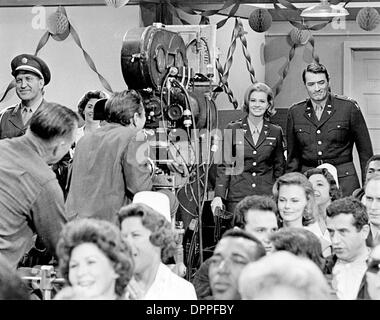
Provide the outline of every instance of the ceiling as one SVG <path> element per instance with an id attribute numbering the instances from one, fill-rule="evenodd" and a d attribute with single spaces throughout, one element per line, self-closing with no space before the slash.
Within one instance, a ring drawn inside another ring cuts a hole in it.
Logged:
<path id="1" fill-rule="evenodd" d="M 45 6 L 56 6 L 60 5 L 65 6 L 106 6 L 105 0 L 0 0 L 0 7 L 22 7 Z M 169 2 L 177 6 L 203 11 L 213 9 L 221 9 L 225 3 L 233 0 L 130 0 L 127 5 L 149 5 L 160 4 L 164 5 Z M 273 0 L 240 0 L 240 5 L 235 15 L 240 17 L 247 18 L 252 11 L 252 5 L 268 8 L 274 20 L 284 20 L 273 7 Z M 361 0 L 350 0 L 346 7 L 350 14 L 346 19 L 351 20 L 355 19 L 358 11 L 363 7 L 371 7 L 380 8 L 380 0 L 369 0 L 365 1 Z M 319 2 L 319 0 L 287 0 L 299 8 L 304 8 Z M 293 10 L 288 10 L 283 7 L 283 10 L 287 11 L 287 17 L 296 18 L 299 14 Z M 219 12 L 219 14 L 228 15 L 232 7 L 232 6 Z M 332 1 L 337 2 L 340 0 L 329 0 Z M 278 4 L 281 0 L 277 0 Z"/>

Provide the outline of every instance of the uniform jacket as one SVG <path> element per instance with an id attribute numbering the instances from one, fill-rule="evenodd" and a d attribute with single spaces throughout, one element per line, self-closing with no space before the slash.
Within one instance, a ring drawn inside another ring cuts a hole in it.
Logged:
<path id="1" fill-rule="evenodd" d="M 340 187 L 344 196 L 351 195 L 354 190 L 360 186 L 357 174 L 352 161 L 352 154 L 354 142 L 357 148 L 362 172 L 365 172 L 365 168 L 367 161 L 373 154 L 372 146 L 367 126 L 359 107 L 355 101 L 345 97 L 329 94 L 320 122 L 316 117 L 310 98 L 294 105 L 288 110 L 287 125 L 287 148 L 288 146 L 287 172 L 303 172 L 310 168 L 315 167 L 325 162 L 330 163 L 337 168 L 338 176 Z"/>
<path id="2" fill-rule="evenodd" d="M 65 206 L 68 216 L 75 216 L 80 218 L 89 217 L 101 218 L 116 223 L 116 215 L 122 206 L 130 203 L 135 193 L 139 191 L 149 191 L 152 187 L 152 181 L 149 168 L 144 160 L 144 139 L 137 138 L 131 128 L 114 123 L 107 123 L 95 131 L 85 135 L 79 140 L 73 158 L 71 183 Z"/>
<path id="3" fill-rule="evenodd" d="M 21 113 L 22 109 L 20 103 L 13 106 L 9 107 L 2 111 L 0 118 L 0 139 L 17 137 L 25 134 L 28 125 L 30 120 L 25 124 L 23 122 Z M 38 108 L 44 105 L 47 102 L 43 99 L 42 102 Z"/>
<path id="4" fill-rule="evenodd" d="M 256 145 L 254 143 L 248 123 L 247 117 L 242 119 L 228 124 L 224 132 L 223 155 L 223 163 L 218 166 L 216 179 L 215 196 L 218 196 L 228 201 L 239 201 L 246 196 L 256 194 L 260 195 L 265 194 L 271 195 L 273 185 L 276 179 L 284 173 L 285 165 L 283 133 L 281 127 L 264 120 L 262 129 Z M 236 167 L 231 171 L 231 162 Z M 232 159 L 229 157 L 232 151 Z"/>

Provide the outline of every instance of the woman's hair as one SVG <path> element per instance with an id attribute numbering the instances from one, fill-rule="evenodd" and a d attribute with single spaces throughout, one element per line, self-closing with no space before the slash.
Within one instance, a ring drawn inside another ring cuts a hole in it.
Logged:
<path id="1" fill-rule="evenodd" d="M 268 299 L 272 300 L 285 299 L 310 300 L 328 300 L 330 297 L 330 289 L 327 281 L 322 272 L 313 262 L 306 258 L 284 251 L 275 252 L 245 266 L 240 275 L 238 283 L 239 291 L 244 300 Z"/>
<path id="2" fill-rule="evenodd" d="M 106 102 L 104 111 L 105 115 L 105 120 L 110 123 L 118 123 L 124 125 L 124 126 L 133 123 L 133 118 L 136 112 L 140 117 L 144 110 L 143 102 L 141 95 L 137 91 L 133 90 L 125 90 L 121 92 L 117 92 L 113 93 L 111 97 Z"/>
<path id="3" fill-rule="evenodd" d="M 117 226 L 108 221 L 86 218 L 69 222 L 64 227 L 61 233 L 59 241 L 57 245 L 57 255 L 59 259 L 59 266 L 63 276 L 69 283 L 69 264 L 71 257 L 72 250 L 81 244 L 86 243 L 91 243 L 96 245 L 108 258 L 112 262 L 115 272 L 120 276 L 116 279 L 115 292 L 119 297 L 123 295 L 133 273 L 134 265 L 130 249 L 121 239 L 120 231 Z"/>
<path id="4" fill-rule="evenodd" d="M 85 120 L 84 111 L 87 104 L 91 99 L 102 99 L 107 97 L 105 93 L 101 91 L 97 90 L 93 90 L 85 93 L 81 98 L 78 103 L 78 108 L 77 106 L 78 112 L 83 119 L 84 120 Z"/>
<path id="5" fill-rule="evenodd" d="M 324 266 L 321 243 L 319 239 L 315 234 L 308 230 L 304 228 L 298 228 L 290 227 L 288 228 L 283 228 L 272 234 L 271 234 L 269 238 L 273 246 L 276 251 L 280 251 L 282 250 L 290 252 L 298 256 L 302 256 L 310 259 L 322 270 Z"/>
<path id="6" fill-rule="evenodd" d="M 152 208 L 144 204 L 140 203 L 135 203 L 122 207 L 119 212 L 118 217 L 120 227 L 123 221 L 123 220 L 129 217 L 141 217 L 142 225 L 146 228 L 152 232 L 149 239 L 153 245 L 161 248 L 161 259 L 164 261 L 169 257 L 173 256 L 176 249 L 176 245 L 177 235 L 173 229 L 171 224 L 167 220 L 164 215 L 161 214 Z"/>
<path id="7" fill-rule="evenodd" d="M 273 186 L 273 192 L 274 200 L 278 206 L 279 190 L 283 185 L 297 185 L 303 188 L 305 192 L 307 200 L 307 204 L 304 210 L 302 222 L 304 226 L 306 226 L 314 222 L 315 222 L 316 212 L 316 205 L 314 195 L 314 191 L 311 183 L 306 177 L 306 176 L 298 172 L 290 172 L 292 173 L 287 173 L 279 177 L 276 181 Z M 279 214 L 279 219 L 282 220 L 281 216 Z"/>
<path id="8" fill-rule="evenodd" d="M 258 82 L 254 84 L 249 86 L 246 90 L 244 96 L 244 100 L 242 108 L 244 112 L 249 113 L 249 104 L 250 98 L 253 92 L 263 92 L 267 94 L 268 107 L 266 111 L 265 110 L 264 118 L 268 119 L 276 113 L 276 111 L 274 107 L 274 95 L 272 89 L 267 85 L 264 83 Z"/>
<path id="9" fill-rule="evenodd" d="M 323 175 L 326 179 L 329 184 L 330 187 L 329 192 L 331 200 L 332 201 L 334 201 L 342 197 L 342 194 L 340 190 L 337 185 L 336 181 L 330 172 L 325 168 L 313 168 L 308 170 L 304 173 L 307 178 L 309 179 L 312 175 L 319 174 Z"/>

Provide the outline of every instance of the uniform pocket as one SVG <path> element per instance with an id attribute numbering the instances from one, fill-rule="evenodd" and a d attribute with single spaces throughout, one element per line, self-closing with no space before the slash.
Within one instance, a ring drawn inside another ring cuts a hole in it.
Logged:
<path id="1" fill-rule="evenodd" d="M 304 125 L 297 125 L 295 126 L 295 130 L 297 137 L 297 139 L 301 145 L 305 146 L 310 144 L 311 141 L 310 136 L 310 126 Z"/>
<path id="2" fill-rule="evenodd" d="M 335 123 L 331 123 L 328 129 L 328 136 L 329 140 L 333 143 L 337 143 L 342 144 L 348 139 L 349 126 L 348 122 L 333 122 Z"/>

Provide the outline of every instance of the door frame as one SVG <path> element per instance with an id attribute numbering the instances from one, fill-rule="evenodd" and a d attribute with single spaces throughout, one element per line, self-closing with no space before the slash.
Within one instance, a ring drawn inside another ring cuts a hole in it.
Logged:
<path id="1" fill-rule="evenodd" d="M 352 81 L 351 77 L 353 66 L 353 54 L 355 51 L 368 50 L 380 50 L 380 41 L 357 41 L 344 41 L 343 44 L 343 95 L 352 97 L 351 96 Z"/>
<path id="2" fill-rule="evenodd" d="M 344 41 L 343 44 L 343 95 L 350 97 L 352 97 L 352 84 L 353 62 L 353 54 L 355 51 L 370 50 L 380 50 L 380 45 L 379 41 L 362 41 L 358 40 L 356 41 Z M 361 171 L 357 150 L 355 145 L 353 150 L 354 164 L 360 178 L 363 174 Z"/>

